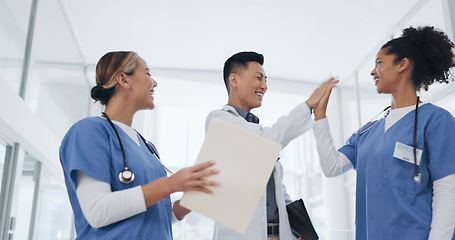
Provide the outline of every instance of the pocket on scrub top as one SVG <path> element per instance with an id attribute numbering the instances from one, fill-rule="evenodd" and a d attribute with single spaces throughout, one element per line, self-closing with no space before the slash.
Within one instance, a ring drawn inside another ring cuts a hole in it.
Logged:
<path id="1" fill-rule="evenodd" d="M 415 171 L 414 168 L 414 164 L 410 163 L 394 157 L 393 157 L 384 163 L 383 175 L 382 178 L 384 184 L 408 194 L 415 195 L 417 187 L 414 181 L 414 175 Z"/>

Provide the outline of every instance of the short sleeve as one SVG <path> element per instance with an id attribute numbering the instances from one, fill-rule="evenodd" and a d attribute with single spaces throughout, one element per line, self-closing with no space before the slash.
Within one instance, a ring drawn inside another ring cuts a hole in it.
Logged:
<path id="1" fill-rule="evenodd" d="M 425 149 L 427 152 L 429 160 L 428 166 L 431 173 L 432 179 L 434 181 L 455 173 L 455 119 L 450 113 L 444 110 L 441 110 L 441 114 L 434 114 L 425 130 Z"/>
<path id="2" fill-rule="evenodd" d="M 345 145 L 338 149 L 338 151 L 342 153 L 350 160 L 353 165 L 354 169 L 356 169 L 356 151 L 358 136 L 360 136 L 356 133 L 355 133 L 346 141 Z"/>
<path id="3" fill-rule="evenodd" d="M 338 150 L 338 151 L 342 153 L 350 160 L 355 170 L 357 167 L 357 151 L 358 141 L 362 134 L 368 134 L 368 132 L 372 126 L 373 126 L 378 122 L 376 121 L 371 121 L 373 122 L 368 122 L 368 123 L 361 127 L 359 131 L 352 134 L 350 138 L 346 141 L 345 145 Z"/>
<path id="4" fill-rule="evenodd" d="M 109 183 L 110 181 L 110 164 L 111 154 L 109 133 L 103 124 L 93 119 L 88 118 L 80 121 L 71 128 L 63 139 L 60 149 L 60 159 L 66 179 L 70 181 L 71 185 L 75 190 L 76 186 L 77 171 L 81 171 L 91 178 Z"/>

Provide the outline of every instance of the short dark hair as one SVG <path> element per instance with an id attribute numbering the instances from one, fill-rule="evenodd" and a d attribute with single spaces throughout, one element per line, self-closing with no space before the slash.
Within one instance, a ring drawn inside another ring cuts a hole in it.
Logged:
<path id="1" fill-rule="evenodd" d="M 264 56 L 261 54 L 254 52 L 250 51 L 246 51 L 244 52 L 240 52 L 233 55 L 229 58 L 225 62 L 223 70 L 223 74 L 224 82 L 228 92 L 229 94 L 229 78 L 230 74 L 236 71 L 241 68 L 247 68 L 249 62 L 257 62 L 261 65 L 263 65 L 264 61 Z"/>
<path id="2" fill-rule="evenodd" d="M 389 41 L 380 49 L 386 49 L 386 55 L 395 54 L 395 63 L 400 62 L 403 58 L 407 58 L 412 62 L 414 66 L 412 74 L 412 79 L 417 90 L 423 88 L 427 91 L 429 86 L 436 81 L 442 83 L 442 82 L 449 83 L 448 79 L 450 74 L 450 68 L 455 66 L 454 54 L 452 50 L 454 48 L 454 44 L 443 31 L 436 30 L 433 26 L 417 27 L 410 27 L 403 30 L 402 36 Z"/>

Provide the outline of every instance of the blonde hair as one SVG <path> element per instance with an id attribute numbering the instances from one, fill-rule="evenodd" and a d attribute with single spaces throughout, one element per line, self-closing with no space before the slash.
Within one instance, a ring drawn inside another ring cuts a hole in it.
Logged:
<path id="1" fill-rule="evenodd" d="M 104 55 L 98 62 L 96 69 L 96 86 L 92 88 L 91 94 L 93 99 L 96 101 L 100 101 L 101 104 L 106 105 L 114 93 L 117 83 L 116 78 L 118 74 L 122 72 L 128 75 L 133 75 L 137 65 L 136 61 L 138 57 L 137 53 L 133 51 L 117 51 L 115 52 L 109 52 Z"/>

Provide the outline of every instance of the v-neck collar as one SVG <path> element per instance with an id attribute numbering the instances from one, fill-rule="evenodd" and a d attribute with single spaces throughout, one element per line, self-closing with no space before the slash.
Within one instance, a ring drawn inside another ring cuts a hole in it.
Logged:
<path id="1" fill-rule="evenodd" d="M 125 124 L 118 121 L 113 120 L 111 121 L 126 134 L 137 146 L 141 147 L 141 142 L 137 132 L 131 127 Z M 107 121 L 107 119 L 100 117 L 103 119 Z"/>
<path id="2" fill-rule="evenodd" d="M 415 111 L 415 105 L 402 108 L 400 108 L 391 110 L 387 117 L 384 120 L 384 133 L 385 133 L 390 129 L 393 127 L 404 118 L 412 112 Z M 419 103 L 419 108 L 420 108 L 428 103 L 424 102 L 420 104 Z M 386 129 L 387 121 L 392 121 L 392 123 Z"/>

